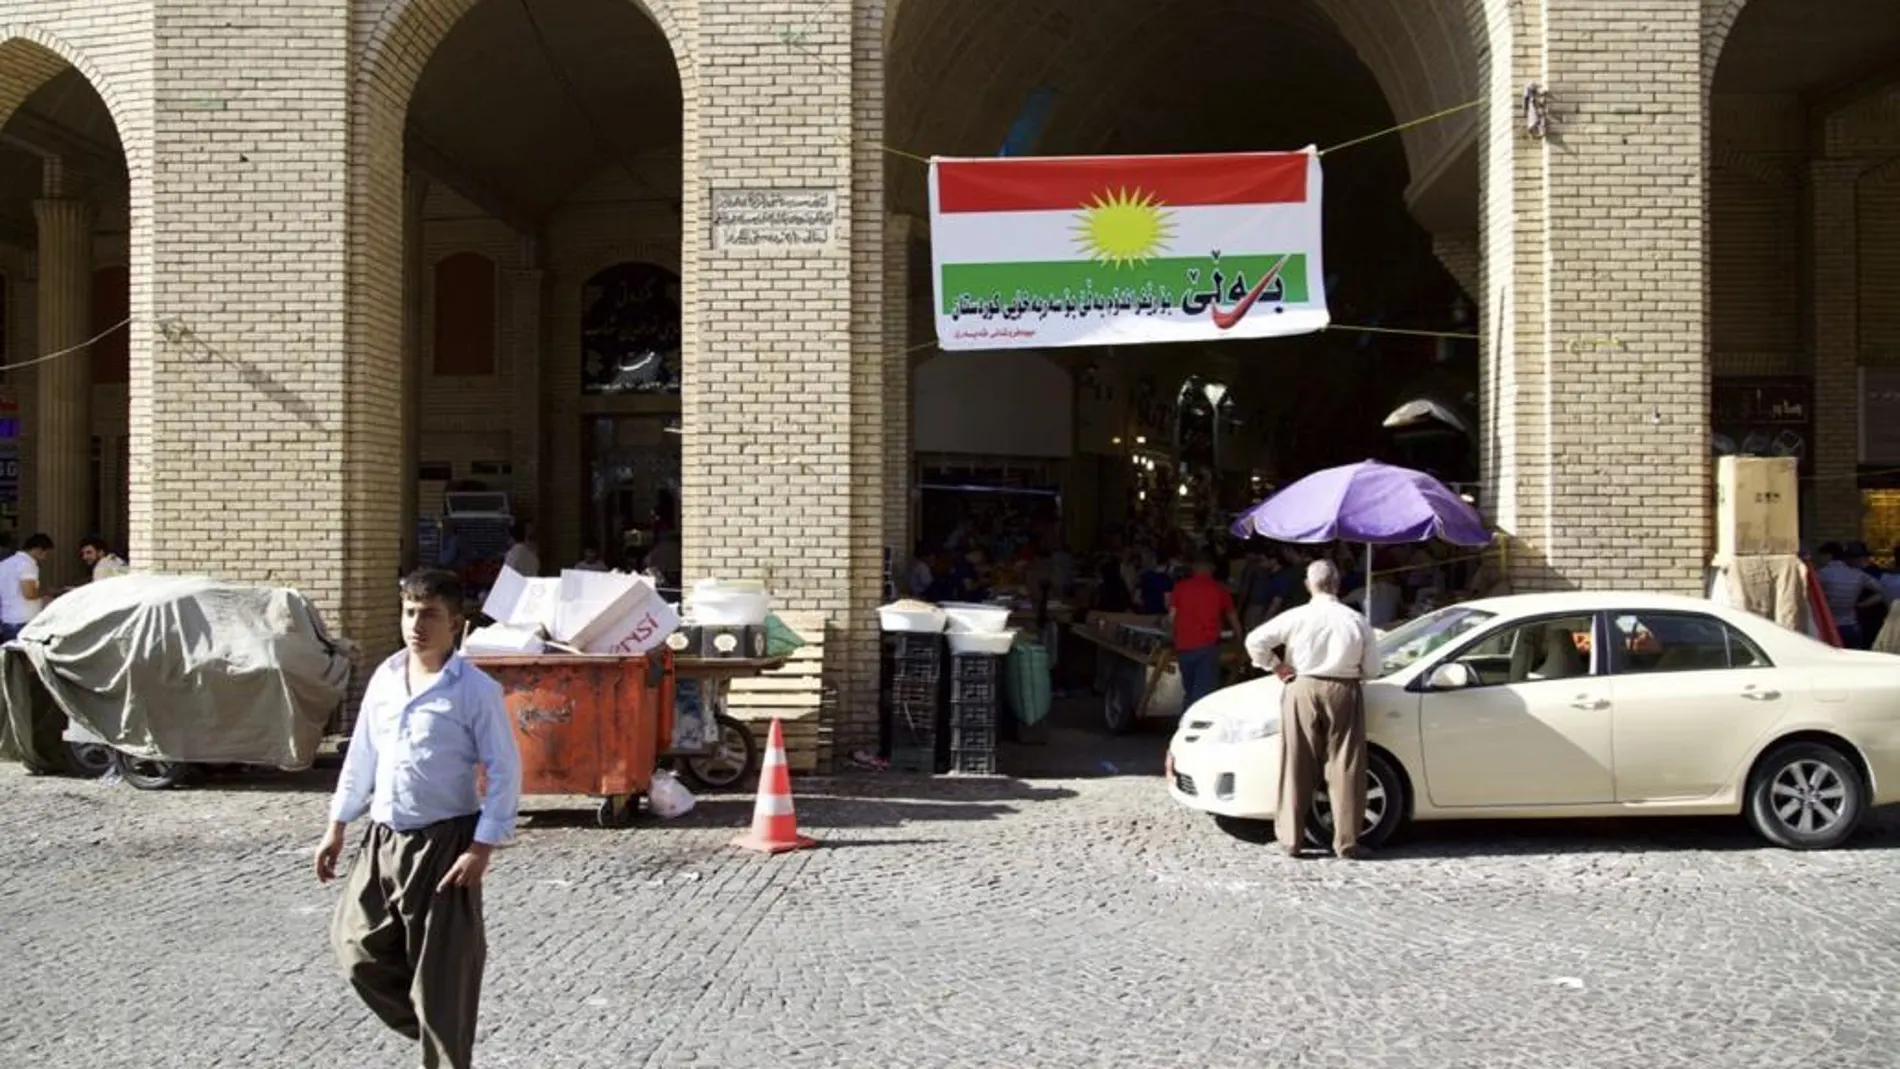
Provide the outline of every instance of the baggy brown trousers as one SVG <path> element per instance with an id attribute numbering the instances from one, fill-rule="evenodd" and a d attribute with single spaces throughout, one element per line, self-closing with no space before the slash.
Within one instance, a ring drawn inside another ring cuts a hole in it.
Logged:
<path id="1" fill-rule="evenodd" d="M 1314 798 L 1316 782 L 1323 773 L 1333 817 L 1335 853 L 1343 853 L 1356 847 L 1366 805 L 1366 747 L 1363 696 L 1360 681 L 1298 676 L 1284 688 L 1281 733 L 1284 749 L 1281 763 L 1279 800 L 1275 821 L 1276 838 L 1285 850 L 1300 850 Z"/>
<path id="2" fill-rule="evenodd" d="M 438 893 L 437 885 L 472 841 L 478 815 L 468 815 L 404 833 L 373 822 L 365 832 L 331 923 L 331 940 L 336 957 L 361 999 L 391 1029 L 421 1044 L 424 1069 L 471 1069 L 486 946 L 480 888 L 452 887 Z"/>

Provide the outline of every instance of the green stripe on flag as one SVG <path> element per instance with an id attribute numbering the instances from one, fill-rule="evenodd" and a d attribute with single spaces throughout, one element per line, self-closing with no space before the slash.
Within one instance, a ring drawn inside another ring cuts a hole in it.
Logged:
<path id="1" fill-rule="evenodd" d="M 1179 308 L 1187 294 L 1210 292 L 1215 263 L 1205 256 L 1157 259 L 1121 266 L 1086 260 L 1075 261 L 947 264 L 942 267 L 943 314 L 955 312 L 960 296 L 986 302 L 994 296 L 1007 305 L 1022 295 L 1028 300 L 1053 302 L 1081 299 L 1084 294 L 1107 295 L 1130 291 L 1151 294 L 1154 300 Z M 1240 255 L 1223 255 L 1217 266 L 1222 278 L 1218 304 L 1230 307 L 1236 300 L 1231 293 L 1238 276 L 1249 289 L 1282 258 L 1280 254 Z M 1285 304 L 1304 304 L 1309 298 L 1305 255 L 1293 253 L 1280 271 Z"/>

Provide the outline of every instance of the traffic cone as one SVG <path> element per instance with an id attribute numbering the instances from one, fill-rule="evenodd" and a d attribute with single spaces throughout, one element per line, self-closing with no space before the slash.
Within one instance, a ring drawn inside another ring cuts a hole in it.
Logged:
<path id="1" fill-rule="evenodd" d="M 817 840 L 798 833 L 790 785 L 789 770 L 785 756 L 781 721 L 773 718 L 768 747 L 763 760 L 751 831 L 733 840 L 731 845 L 764 853 L 775 854 L 817 846 Z"/>

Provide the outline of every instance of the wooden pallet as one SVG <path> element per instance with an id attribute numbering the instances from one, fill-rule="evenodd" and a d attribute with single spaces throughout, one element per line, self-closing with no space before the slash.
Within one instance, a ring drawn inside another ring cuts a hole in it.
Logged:
<path id="1" fill-rule="evenodd" d="M 778 611 L 779 618 L 808 642 L 782 667 L 755 677 L 734 679 L 727 694 L 727 713 L 752 725 L 762 747 L 766 744 L 771 720 L 776 717 L 782 720 L 788 765 L 795 774 L 815 772 L 827 747 L 830 728 L 824 684 L 824 654 L 827 620 L 822 612 Z"/>

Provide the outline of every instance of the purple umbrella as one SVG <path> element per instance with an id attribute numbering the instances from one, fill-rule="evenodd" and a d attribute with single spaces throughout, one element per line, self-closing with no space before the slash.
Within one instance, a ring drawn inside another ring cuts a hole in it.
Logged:
<path id="1" fill-rule="evenodd" d="M 1256 536 L 1287 543 L 1360 542 L 1370 544 L 1405 544 L 1437 539 L 1463 546 L 1486 546 L 1493 540 L 1475 508 L 1437 480 L 1421 472 L 1371 461 L 1324 470 L 1297 481 L 1242 515 L 1230 529 L 1237 538 Z"/>

